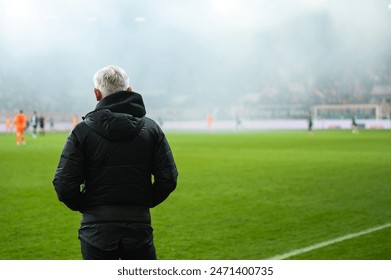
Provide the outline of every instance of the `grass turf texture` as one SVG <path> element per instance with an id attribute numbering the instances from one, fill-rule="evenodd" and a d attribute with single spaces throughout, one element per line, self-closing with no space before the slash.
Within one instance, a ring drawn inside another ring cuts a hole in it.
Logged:
<path id="1" fill-rule="evenodd" d="M 363 131 L 358 135 L 343 131 L 320 131 L 310 138 L 305 131 L 249 133 L 167 133 L 179 170 L 178 188 L 166 202 L 152 210 L 155 242 L 159 259 L 265 259 L 291 251 L 391 222 L 391 131 Z M 27 145 L 16 147 L 13 135 L 0 134 L 0 225 L 0 259 L 81 259 L 77 231 L 81 214 L 69 210 L 58 201 L 51 183 L 67 133 L 52 133 L 34 140 L 28 134 Z M 391 228 L 386 229 L 295 256 L 290 259 L 391 259 Z"/>

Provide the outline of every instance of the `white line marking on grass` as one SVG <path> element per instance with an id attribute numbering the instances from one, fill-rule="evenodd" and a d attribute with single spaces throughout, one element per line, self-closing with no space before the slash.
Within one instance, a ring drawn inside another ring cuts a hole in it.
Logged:
<path id="1" fill-rule="evenodd" d="M 382 230 L 391 227 L 391 223 L 386 224 L 382 225 L 376 227 L 370 228 L 356 233 L 348 234 L 344 236 L 334 239 L 318 243 L 304 248 L 298 249 L 279 255 L 273 257 L 267 259 L 271 260 L 281 260 L 289 258 L 298 255 L 318 249 L 324 247 L 340 242 L 350 239 L 369 234 L 373 232 Z"/>

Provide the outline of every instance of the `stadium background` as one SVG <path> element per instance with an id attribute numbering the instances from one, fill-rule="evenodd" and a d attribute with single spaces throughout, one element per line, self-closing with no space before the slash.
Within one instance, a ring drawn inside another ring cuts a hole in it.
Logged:
<path id="1" fill-rule="evenodd" d="M 156 244 L 161 259 L 264 259 L 370 229 L 382 229 L 352 239 L 291 257 L 295 259 L 390 259 L 390 167 L 391 33 L 391 1 L 345 0 L 191 0 L 108 1 L 102 0 L 0 0 L 0 129 L 4 128 L 4 120 L 23 109 L 30 120 L 33 110 L 46 117 L 46 130 L 50 130 L 49 119 L 53 117 L 55 130 L 65 130 L 33 139 L 27 134 L 27 145 L 16 147 L 13 134 L 0 133 L 0 191 L 0 225 L 0 259 L 81 259 L 76 233 L 81 215 L 67 210 L 56 198 L 51 182 L 58 158 L 75 116 L 79 119 L 95 107 L 92 78 L 96 70 L 108 64 L 117 64 L 128 71 L 132 88 L 143 95 L 148 116 L 162 123 L 172 146 L 180 171 L 180 182 L 170 201 L 153 211 Z M 306 132 L 308 111 L 330 104 L 336 108 L 318 111 L 314 124 L 315 136 L 309 137 Z M 349 130 L 353 114 L 366 129 L 354 136 Z M 215 117 L 212 130 L 226 133 L 207 133 L 207 115 Z M 176 133 L 190 128 L 202 133 Z M 237 117 L 242 121 L 242 127 L 237 127 Z M 276 129 L 290 130 L 264 133 Z"/>
<path id="2" fill-rule="evenodd" d="M 88 0 L 84 1 L 40 0 L 33 3 L 26 0 L 4 0 L 0 2 L 1 28 L 0 54 L 2 62 L 0 66 L 0 121 L 22 109 L 30 116 L 34 110 L 57 122 L 71 122 L 74 115 L 80 118 L 95 107 L 92 78 L 96 70 L 108 64 L 118 64 L 128 71 L 133 89 L 143 95 L 149 116 L 164 121 L 205 121 L 207 115 L 213 115 L 216 121 L 234 121 L 238 117 L 243 120 L 294 119 L 306 119 L 309 110 L 317 105 L 370 104 L 379 106 L 378 114 L 372 109 L 325 110 L 319 117 L 323 119 L 350 119 L 353 113 L 359 119 L 390 119 L 391 108 L 391 4 L 388 0 L 368 1 L 301 0 L 291 1 L 218 0 L 186 1 L 116 1 Z"/>

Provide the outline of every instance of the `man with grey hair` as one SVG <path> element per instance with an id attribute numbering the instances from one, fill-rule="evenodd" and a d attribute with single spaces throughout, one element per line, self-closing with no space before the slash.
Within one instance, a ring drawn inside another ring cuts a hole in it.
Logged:
<path id="1" fill-rule="evenodd" d="M 129 79 L 127 74 L 122 68 L 111 65 L 98 71 L 94 76 L 94 83 L 95 87 L 94 91 L 95 93 L 99 92 L 104 97 L 116 92 L 130 90 L 131 92 L 131 88 L 129 88 Z"/>
<path id="2" fill-rule="evenodd" d="M 165 136 L 160 127 L 151 119 L 145 116 L 146 112 L 142 96 L 131 89 L 128 76 L 122 68 L 110 65 L 98 71 L 94 77 L 94 93 L 98 103 L 94 111 L 87 114 L 81 123 L 77 124 L 69 136 L 63 149 L 53 182 L 58 198 L 69 208 L 82 213 L 79 235 L 83 259 L 156 259 L 151 222 L 150 209 L 162 203 L 176 187 L 178 173 L 171 149 Z"/>

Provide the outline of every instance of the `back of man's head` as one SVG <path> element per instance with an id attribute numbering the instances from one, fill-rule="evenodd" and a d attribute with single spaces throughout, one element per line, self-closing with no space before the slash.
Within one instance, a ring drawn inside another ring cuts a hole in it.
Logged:
<path id="1" fill-rule="evenodd" d="M 101 69 L 95 74 L 93 79 L 95 88 L 99 89 L 103 97 L 105 97 L 116 92 L 120 91 L 127 90 L 129 86 L 129 80 L 128 76 L 125 71 L 121 68 L 113 65 L 109 65 Z"/>

